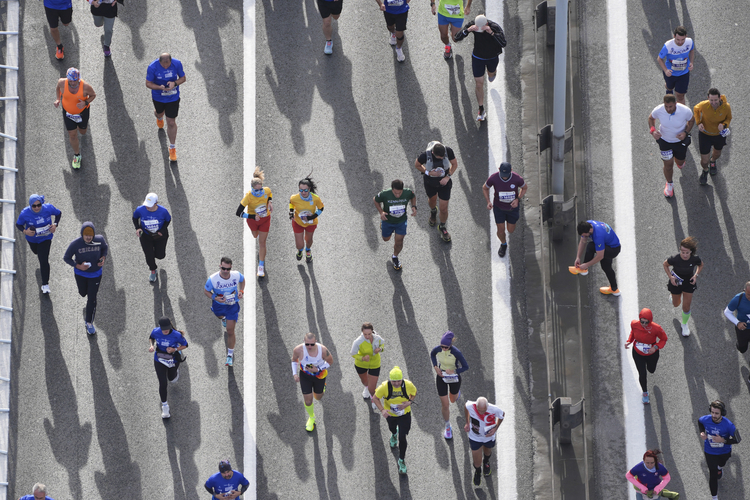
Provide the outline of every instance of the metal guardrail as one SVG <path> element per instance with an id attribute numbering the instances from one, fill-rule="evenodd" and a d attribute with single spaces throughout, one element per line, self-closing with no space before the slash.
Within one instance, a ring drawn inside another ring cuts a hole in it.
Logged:
<path id="1" fill-rule="evenodd" d="M 2 193 L 6 198 L 0 200 L 2 210 L 0 234 L 0 356 L 8 359 L 4 365 L 8 373 L 0 373 L 0 393 L 4 396 L 0 404 L 8 407 L 0 407 L 0 418 L 6 421 L 4 427 L 6 434 L 0 436 L 0 500 L 8 500 L 8 452 L 9 438 L 8 434 L 10 413 L 10 346 L 12 339 L 12 324 L 13 310 L 12 306 L 14 277 L 16 273 L 14 268 L 15 224 L 15 212 L 16 158 L 18 107 L 18 93 L 19 15 L 20 7 L 19 0 L 1 0 L 6 2 L 6 31 L 0 31 L 0 36 L 6 36 L 6 61 L 0 66 L 0 70 L 5 70 L 5 90 L 8 95 L 0 97 L 4 105 L 5 124 L 0 138 L 4 139 L 3 150 L 4 157 L 1 169 L 3 177 Z M 12 210 L 5 209 L 12 206 Z"/>

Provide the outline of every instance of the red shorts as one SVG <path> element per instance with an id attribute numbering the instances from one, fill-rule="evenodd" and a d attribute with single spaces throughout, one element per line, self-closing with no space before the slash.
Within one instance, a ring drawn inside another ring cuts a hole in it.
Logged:
<path id="1" fill-rule="evenodd" d="M 304 232 L 307 232 L 312 233 L 316 230 L 317 224 L 312 225 L 308 225 L 304 227 L 300 225 L 294 220 L 292 220 L 292 224 L 294 233 L 296 234 L 300 234 Z"/>
<path id="2" fill-rule="evenodd" d="M 270 216 L 264 217 L 259 220 L 261 221 L 256 221 L 252 215 L 246 219 L 247 225 L 252 231 L 269 232 L 270 224 Z"/>

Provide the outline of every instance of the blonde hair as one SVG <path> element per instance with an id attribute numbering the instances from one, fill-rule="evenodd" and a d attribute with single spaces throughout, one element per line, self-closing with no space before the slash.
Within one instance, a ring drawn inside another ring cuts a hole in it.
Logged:
<path id="1" fill-rule="evenodd" d="M 251 186 L 253 186 L 259 183 L 262 184 L 265 178 L 265 176 L 263 170 L 261 170 L 259 166 L 256 166 L 256 167 L 253 174 L 253 178 L 251 182 Z"/>

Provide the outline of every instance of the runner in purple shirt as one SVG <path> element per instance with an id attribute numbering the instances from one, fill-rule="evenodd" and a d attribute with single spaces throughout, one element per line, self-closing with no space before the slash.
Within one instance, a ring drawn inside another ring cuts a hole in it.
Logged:
<path id="1" fill-rule="evenodd" d="M 499 172 L 493 173 L 482 187 L 488 210 L 493 210 L 497 231 L 497 235 L 501 243 L 498 253 L 499 257 L 504 257 L 507 251 L 506 228 L 509 235 L 514 232 L 516 224 L 520 216 L 520 200 L 526 192 L 528 188 L 523 178 L 512 170 L 511 164 L 507 162 L 502 162 L 499 167 Z M 491 188 L 494 188 L 493 202 L 489 198 Z"/>

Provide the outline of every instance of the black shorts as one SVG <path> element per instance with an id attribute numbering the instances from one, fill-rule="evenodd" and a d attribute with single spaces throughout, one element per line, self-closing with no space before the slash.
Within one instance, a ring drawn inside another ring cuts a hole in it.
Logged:
<path id="1" fill-rule="evenodd" d="M 332 15 L 338 16 L 341 13 L 343 0 L 330 1 L 322 0 L 317 0 L 318 7 L 320 14 L 323 19 L 327 18 Z"/>
<path id="2" fill-rule="evenodd" d="M 501 210 L 498 206 L 493 206 L 493 211 L 495 222 L 496 224 L 500 224 L 507 223 L 512 225 L 516 224 L 520 217 L 520 206 L 514 209 L 510 210 Z"/>
<path id="3" fill-rule="evenodd" d="M 458 374 L 458 382 L 448 384 L 442 380 L 442 377 L 436 374 L 436 384 L 439 397 L 447 396 L 449 391 L 454 395 L 459 393 L 461 384 L 461 378 Z"/>
<path id="4" fill-rule="evenodd" d="M 395 31 L 405 31 L 406 29 L 408 15 L 408 11 L 400 14 L 392 14 L 384 11 L 384 16 L 387 26 L 391 26 L 395 25 Z"/>
<path id="5" fill-rule="evenodd" d="M 424 174 L 424 186 L 428 198 L 431 198 L 437 195 L 439 199 L 447 201 L 450 199 L 452 186 L 452 179 L 449 179 L 445 186 L 440 185 L 441 177 L 430 177 Z"/>
<path id="6" fill-rule="evenodd" d="M 697 284 L 691 284 L 689 280 L 684 279 L 681 285 L 677 286 L 672 285 L 671 280 L 668 282 L 667 287 L 671 295 L 680 295 L 683 293 L 693 293 L 697 288 Z"/>
<path id="7" fill-rule="evenodd" d="M 81 118 L 81 122 L 79 123 L 67 117 L 67 113 L 64 109 L 62 110 L 64 122 L 67 131 L 72 131 L 78 129 L 86 130 L 89 119 L 90 106 L 84 109 L 79 114 Z"/>
<path id="8" fill-rule="evenodd" d="M 720 135 L 712 136 L 706 134 L 702 132 L 699 132 L 699 149 L 701 155 L 707 155 L 711 153 L 712 146 L 716 151 L 721 151 L 726 144 L 726 138 Z"/>
<path id="9" fill-rule="evenodd" d="M 663 76 L 666 84 L 666 88 L 674 91 L 681 94 L 686 94 L 688 90 L 689 80 L 690 76 L 690 72 L 685 73 L 684 75 L 667 77 L 663 71 Z"/>
<path id="10" fill-rule="evenodd" d="M 314 392 L 316 394 L 320 394 L 324 393 L 326 382 L 326 377 L 320 379 L 309 375 L 301 371 L 299 372 L 300 384 L 302 394 L 309 394 Z"/>
<path id="11" fill-rule="evenodd" d="M 486 442 L 475 441 L 469 438 L 470 446 L 470 450 L 475 451 L 481 449 L 482 447 L 489 448 L 494 448 L 496 444 L 496 438 Z"/>
<path id="12" fill-rule="evenodd" d="M 61 21 L 63 25 L 68 25 L 72 20 L 72 7 L 68 9 L 62 10 L 52 9 L 45 6 L 45 12 L 49 26 L 49 27 L 54 29 L 58 27 L 58 21 Z"/>
<path id="13" fill-rule="evenodd" d="M 485 73 L 485 66 L 488 73 L 495 73 L 497 69 L 499 62 L 499 55 L 491 59 L 482 59 L 472 56 L 472 65 L 473 77 L 478 78 L 483 77 Z"/>
<path id="14" fill-rule="evenodd" d="M 157 114 L 165 113 L 167 117 L 173 119 L 177 118 L 179 110 L 180 99 L 172 102 L 166 102 L 168 103 L 153 100 L 154 106 Z"/>
<path id="15" fill-rule="evenodd" d="M 378 377 L 380 372 L 380 367 L 376 368 L 372 368 L 370 369 L 359 367 L 355 365 L 356 372 L 360 375 L 366 373 L 373 376 Z"/>
<path id="16" fill-rule="evenodd" d="M 666 161 L 672 158 L 672 155 L 676 159 L 681 161 L 685 160 L 687 151 L 687 147 L 681 142 L 671 143 L 664 140 L 661 137 L 657 142 L 662 153 L 662 159 Z M 673 154 L 665 158 L 665 153 L 670 152 Z"/>

